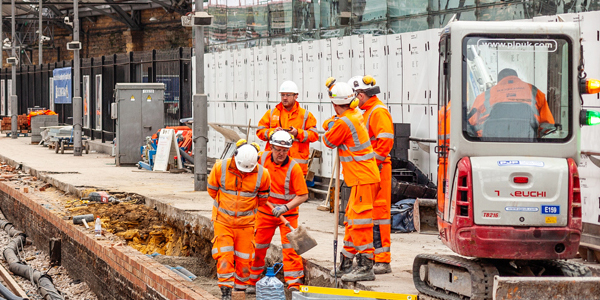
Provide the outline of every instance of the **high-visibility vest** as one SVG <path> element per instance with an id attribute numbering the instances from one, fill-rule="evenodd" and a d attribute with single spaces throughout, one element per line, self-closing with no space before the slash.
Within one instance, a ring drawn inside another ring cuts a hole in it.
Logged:
<path id="1" fill-rule="evenodd" d="M 253 171 L 248 173 L 240 172 L 237 168 L 233 158 L 216 162 L 208 178 L 208 191 L 210 195 L 214 200 L 212 214 L 212 220 L 229 226 L 239 227 L 254 226 L 255 222 L 255 215 L 260 202 L 266 202 L 268 196 L 270 184 L 270 177 L 268 172 L 262 166 L 258 165 Z"/>
<path id="2" fill-rule="evenodd" d="M 371 144 L 375 153 L 375 158 L 378 165 L 384 162 L 391 162 L 389 155 L 393 147 L 394 141 L 394 130 L 392 118 L 386 106 L 375 96 L 373 96 L 360 108 L 364 110 L 363 116 L 366 120 L 365 125 L 370 138 Z"/>
<path id="3" fill-rule="evenodd" d="M 302 108 L 297 101 L 291 111 L 287 111 L 280 102 L 275 108 L 267 111 L 260 121 L 256 133 L 260 139 L 268 142 L 271 133 L 278 127 L 286 129 L 293 127 L 297 129 L 298 133 L 294 138 L 294 143 L 290 149 L 289 156 L 299 163 L 305 175 L 308 170 L 308 161 L 310 154 L 310 143 L 317 141 L 319 138 L 316 127 L 316 119 L 312 114 L 303 108 Z M 266 144 L 265 151 L 271 150 L 270 143 Z"/>
<path id="4" fill-rule="evenodd" d="M 480 136 L 485 121 L 489 115 L 494 104 L 501 102 L 510 102 L 529 103 L 536 118 L 538 124 L 545 123 L 554 124 L 554 119 L 547 103 L 545 95 L 534 86 L 521 80 L 516 76 L 507 76 L 496 85 L 479 95 L 477 97 L 470 112 L 469 123 L 474 126 Z"/>
<path id="5" fill-rule="evenodd" d="M 268 202 L 280 205 L 288 203 L 298 195 L 308 194 L 307 186 L 300 165 L 294 160 L 288 157 L 281 165 L 277 165 L 272 159 L 272 152 L 266 151 L 261 154 L 259 163 L 269 172 L 271 179 L 271 186 L 269 194 Z M 265 205 L 261 205 L 258 210 L 271 216 L 271 210 Z M 298 206 L 295 208 L 290 210 L 284 215 L 289 215 L 298 214 Z"/>
<path id="6" fill-rule="evenodd" d="M 323 125 L 323 128 L 329 128 L 327 132 L 323 135 L 323 143 L 330 148 L 338 148 L 338 152 L 346 185 L 351 186 L 362 184 L 376 183 L 380 181 L 379 171 L 375 159 L 375 154 L 371 145 L 369 136 L 366 129 L 363 117 L 357 109 L 348 109 L 339 116 L 335 116 L 331 119 L 326 120 Z"/>

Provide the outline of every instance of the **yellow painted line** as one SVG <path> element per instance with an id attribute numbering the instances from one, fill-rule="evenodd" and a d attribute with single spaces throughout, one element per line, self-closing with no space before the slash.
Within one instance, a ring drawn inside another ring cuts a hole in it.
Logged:
<path id="1" fill-rule="evenodd" d="M 302 285 L 300 288 L 300 292 L 307 293 L 321 294 L 342 296 L 357 297 L 370 298 L 381 299 L 404 300 L 416 300 L 418 299 L 417 295 L 409 294 L 401 294 L 381 292 L 367 291 L 345 289 L 341 289 L 320 287 L 309 286 Z"/>

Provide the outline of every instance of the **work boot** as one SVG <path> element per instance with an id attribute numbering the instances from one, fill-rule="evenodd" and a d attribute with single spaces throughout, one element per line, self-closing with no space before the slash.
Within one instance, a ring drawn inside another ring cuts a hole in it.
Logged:
<path id="1" fill-rule="evenodd" d="M 345 274 L 349 273 L 352 269 L 353 260 L 350 258 L 345 257 L 341 252 L 340 254 L 340 263 L 337 268 L 337 276 L 340 277 Z M 335 278 L 335 270 L 331 270 L 330 272 L 330 276 Z"/>
<path id="2" fill-rule="evenodd" d="M 251 285 L 248 285 L 245 291 L 247 295 L 248 294 L 256 294 L 256 290 L 255 286 Z"/>
<path id="3" fill-rule="evenodd" d="M 373 267 L 374 274 L 385 274 L 390 273 L 392 272 L 391 268 L 390 263 L 389 263 L 377 262 L 379 263 L 375 263 Z"/>
<path id="4" fill-rule="evenodd" d="M 367 281 L 371 281 L 375 280 L 375 275 L 373 271 L 373 267 L 374 261 L 368 258 L 363 254 L 357 254 L 356 259 L 357 257 L 357 267 L 352 270 L 351 272 L 346 274 L 341 277 L 341 280 L 346 282 Z"/>
<path id="5" fill-rule="evenodd" d="M 222 300 L 231 300 L 232 298 L 232 288 L 230 287 L 225 286 L 221 286 L 220 288 L 222 293 Z"/>

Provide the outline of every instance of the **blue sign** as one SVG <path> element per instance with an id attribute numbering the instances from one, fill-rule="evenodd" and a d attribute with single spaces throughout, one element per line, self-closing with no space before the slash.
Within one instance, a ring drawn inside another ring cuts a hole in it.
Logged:
<path id="1" fill-rule="evenodd" d="M 54 103 L 59 104 L 72 104 L 72 80 L 71 67 L 53 69 L 54 100 Z"/>
<path id="2" fill-rule="evenodd" d="M 553 214 L 557 215 L 560 214 L 560 206 L 556 205 L 542 205 L 541 208 L 541 213 L 544 214 Z"/>
<path id="3" fill-rule="evenodd" d="M 498 166 L 526 166 L 539 167 L 543 167 L 544 163 L 541 161 L 533 161 L 513 160 L 502 160 L 504 161 L 499 161 L 497 162 Z"/>

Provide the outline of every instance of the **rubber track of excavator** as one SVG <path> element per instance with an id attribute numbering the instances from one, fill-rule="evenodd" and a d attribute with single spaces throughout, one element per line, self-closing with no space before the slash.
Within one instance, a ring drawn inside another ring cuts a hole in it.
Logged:
<path id="1" fill-rule="evenodd" d="M 493 266 L 484 262 L 451 255 L 441 255 L 419 254 L 415 259 L 413 265 L 413 280 L 418 291 L 424 294 L 435 298 L 447 300 L 485 300 L 492 299 L 492 293 L 494 276 L 499 274 L 497 269 Z M 468 271 L 471 276 L 472 286 L 472 293 L 470 297 L 465 297 L 452 292 L 443 290 L 429 286 L 426 282 L 422 281 L 419 274 L 421 265 L 425 265 L 430 261 L 436 262 L 440 264 Z"/>

